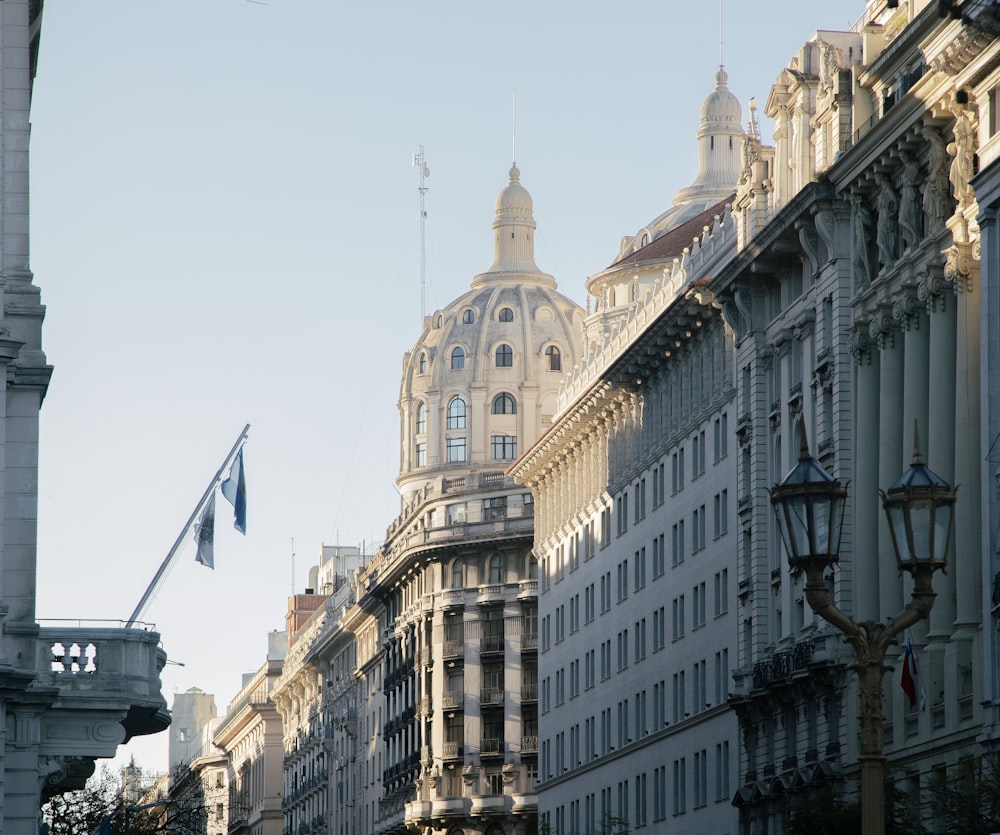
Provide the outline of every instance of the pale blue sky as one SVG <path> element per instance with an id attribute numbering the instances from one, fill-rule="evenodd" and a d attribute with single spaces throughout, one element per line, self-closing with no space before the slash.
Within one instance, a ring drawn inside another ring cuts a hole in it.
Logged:
<path id="1" fill-rule="evenodd" d="M 46 4 L 32 114 L 32 267 L 48 308 L 43 343 L 55 371 L 42 413 L 38 617 L 126 619 L 244 422 L 252 423 L 247 453 L 248 536 L 233 533 L 227 505 L 219 504 L 215 572 L 196 564 L 189 544 L 145 617 L 156 624 L 172 660 L 162 677 L 167 698 L 194 685 L 215 694 L 220 711 L 265 655 L 267 630 L 283 628 L 295 537 L 295 583 L 300 591 L 321 544 L 379 541 L 398 510 L 398 388 L 402 356 L 420 334 L 418 181 L 410 157 L 423 143 L 431 172 L 427 199 L 428 311 L 444 305 L 492 262 L 491 217 L 511 161 L 511 95 L 517 89 L 517 160 L 536 207 L 538 266 L 555 275 L 564 294 L 584 304 L 584 279 L 613 261 L 620 240 L 660 213 L 695 174 L 699 106 L 713 86 L 720 51 L 717 4 L 636 1 L 623 13 L 596 2 L 335 2 L 331 0 L 174 0 L 168 3 L 105 0 Z M 724 52 L 730 87 L 744 105 L 754 95 L 762 106 L 779 71 L 816 29 L 846 29 L 865 10 L 861 0 L 797 3 L 764 0 L 727 4 Z M 128 747 L 144 765 L 166 767 L 165 735 Z"/>

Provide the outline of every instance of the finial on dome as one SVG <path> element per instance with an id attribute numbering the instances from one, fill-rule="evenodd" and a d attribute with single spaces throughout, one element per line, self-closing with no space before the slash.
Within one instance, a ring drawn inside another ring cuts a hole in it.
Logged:
<path id="1" fill-rule="evenodd" d="M 520 175 L 519 169 L 514 162 L 509 172 L 509 177 L 511 182 L 518 182 Z"/>
<path id="2" fill-rule="evenodd" d="M 720 64 L 719 69 L 715 76 L 717 87 L 725 87 L 728 79 L 728 75 L 724 69 L 724 65 Z"/>

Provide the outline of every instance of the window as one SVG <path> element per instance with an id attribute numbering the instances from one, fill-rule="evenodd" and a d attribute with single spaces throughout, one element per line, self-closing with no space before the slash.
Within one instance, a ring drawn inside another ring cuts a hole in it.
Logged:
<path id="1" fill-rule="evenodd" d="M 703 750 L 694 754 L 694 789 L 693 806 L 696 808 L 707 805 L 707 751 Z"/>
<path id="2" fill-rule="evenodd" d="M 658 610 L 654 610 L 653 627 L 653 640 L 654 652 L 661 650 L 665 647 L 665 607 L 661 606 Z"/>
<path id="3" fill-rule="evenodd" d="M 705 432 L 703 431 L 694 435 L 692 443 L 692 480 L 705 473 L 705 447 L 706 443 Z"/>
<path id="4" fill-rule="evenodd" d="M 545 355 L 548 359 L 548 369 L 551 371 L 561 371 L 561 355 L 559 349 L 555 346 L 550 345 L 545 350 Z"/>
<path id="5" fill-rule="evenodd" d="M 484 518 L 488 520 L 494 520 L 506 518 L 507 514 L 507 498 L 505 497 L 497 497 L 483 500 Z"/>
<path id="6" fill-rule="evenodd" d="M 729 779 L 729 742 L 726 741 L 716 745 L 715 757 L 716 761 L 715 765 L 716 781 L 716 800 L 721 801 L 728 800 L 730 792 Z"/>
<path id="7" fill-rule="evenodd" d="M 665 501 L 665 464 L 661 462 L 653 470 L 653 508 L 659 507 Z"/>
<path id="8" fill-rule="evenodd" d="M 466 309 L 463 313 L 462 320 L 464 324 L 473 324 L 475 321 L 475 312 L 471 309 Z"/>
<path id="9" fill-rule="evenodd" d="M 513 353 L 511 347 L 505 344 L 503 344 L 497 347 L 495 355 L 496 359 L 496 367 L 512 367 L 513 361 Z"/>
<path id="10" fill-rule="evenodd" d="M 451 354 L 451 370 L 459 370 L 464 368 L 465 362 L 465 350 L 461 347 L 456 347 Z"/>
<path id="11" fill-rule="evenodd" d="M 716 700 L 716 704 L 723 704 L 728 701 L 729 693 L 728 687 L 729 679 L 729 671 L 728 648 L 715 653 Z"/>
<path id="12" fill-rule="evenodd" d="M 664 533 L 654 538 L 652 544 L 653 556 L 653 580 L 665 574 L 665 544 Z"/>
<path id="13" fill-rule="evenodd" d="M 427 357 L 425 353 L 421 353 L 419 358 L 418 365 L 419 373 L 422 374 L 426 373 L 427 369 Z"/>
<path id="14" fill-rule="evenodd" d="M 516 436 L 502 435 L 492 435 L 491 442 L 492 456 L 494 460 L 514 460 L 517 456 L 517 445 Z"/>
<path id="15" fill-rule="evenodd" d="M 644 546 L 634 553 L 634 591 L 638 591 L 644 587 L 646 583 L 646 550 Z"/>
<path id="16" fill-rule="evenodd" d="M 422 434 L 426 433 L 427 413 L 427 407 L 425 403 L 421 402 L 417 405 L 415 428 L 416 434 Z"/>
<path id="17" fill-rule="evenodd" d="M 499 415 L 509 415 L 516 414 L 516 402 L 513 396 L 508 393 L 501 393 L 494 398 L 492 406 L 492 413 Z"/>
<path id="18" fill-rule="evenodd" d="M 634 487 L 634 522 L 637 523 L 646 516 L 646 481 L 643 477 Z"/>
<path id="19" fill-rule="evenodd" d="M 673 761 L 673 815 L 680 815 L 686 813 L 686 763 L 685 758 Z"/>
<path id="20" fill-rule="evenodd" d="M 499 322 L 512 322 L 514 319 L 514 314 L 512 309 L 508 307 L 505 307 L 499 310 L 498 317 Z"/>
<path id="21" fill-rule="evenodd" d="M 673 454 L 672 459 L 672 491 L 676 493 L 684 488 L 685 471 L 685 460 L 684 449 L 682 448 Z"/>
<path id="22" fill-rule="evenodd" d="M 728 490 L 724 489 L 714 497 L 714 537 L 718 538 L 724 535 L 728 532 Z"/>
<path id="23" fill-rule="evenodd" d="M 617 535 L 620 536 L 628 530 L 628 493 L 624 491 L 617 499 Z"/>
<path id="24" fill-rule="evenodd" d="M 706 621 L 706 584 L 703 582 L 694 587 L 692 591 L 692 628 L 698 628 L 704 626 Z"/>
<path id="25" fill-rule="evenodd" d="M 415 465 L 418 467 L 423 467 L 427 465 L 426 456 L 426 443 L 422 442 L 418 442 L 415 446 Z"/>
<path id="26" fill-rule="evenodd" d="M 447 420 L 447 429 L 462 429 L 466 428 L 466 404 L 464 399 L 459 396 L 452 398 L 448 405 Z"/>
<path id="27" fill-rule="evenodd" d="M 723 413 L 720 418 L 717 418 L 714 423 L 715 461 L 717 462 L 726 457 L 728 450 L 728 417 L 727 413 Z"/>
<path id="28" fill-rule="evenodd" d="M 451 573 L 451 589 L 459 589 L 464 587 L 464 563 L 459 559 L 452 564 Z"/>
<path id="29" fill-rule="evenodd" d="M 692 539 L 692 553 L 705 548 L 706 542 L 706 532 L 705 505 L 702 505 L 693 511 L 692 522 L 693 522 Z"/>
<path id="30" fill-rule="evenodd" d="M 466 462 L 466 439 L 462 437 L 460 438 L 451 438 L 447 439 L 447 461 L 450 463 Z"/>
<path id="31" fill-rule="evenodd" d="M 466 513 L 467 507 L 465 502 L 448 505 L 446 510 L 447 514 L 447 522 L 449 525 L 464 524 L 466 520 Z"/>
<path id="32" fill-rule="evenodd" d="M 672 532 L 672 565 L 676 566 L 684 562 L 685 541 L 684 522 L 680 521 L 673 525 Z"/>
<path id="33" fill-rule="evenodd" d="M 714 601 L 715 605 L 714 612 L 716 618 L 728 611 L 728 569 L 726 568 L 715 574 L 714 581 Z"/>
<path id="34" fill-rule="evenodd" d="M 503 557 L 499 554 L 495 554 L 490 558 L 489 567 L 489 582 L 492 584 L 499 584 L 504 582 L 504 570 Z"/>
<path id="35" fill-rule="evenodd" d="M 675 641 L 683 638 L 685 626 L 685 605 L 684 596 L 682 595 L 672 600 L 672 639 Z"/>

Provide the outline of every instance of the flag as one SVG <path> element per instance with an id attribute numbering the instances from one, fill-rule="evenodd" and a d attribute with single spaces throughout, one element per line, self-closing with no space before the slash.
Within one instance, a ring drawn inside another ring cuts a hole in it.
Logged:
<path id="1" fill-rule="evenodd" d="M 911 637 L 909 630 L 907 630 L 906 640 L 903 659 L 903 666 L 901 680 L 901 688 L 907 696 L 909 700 L 910 707 L 913 708 L 917 706 L 917 686 L 918 674 L 916 658 L 913 649 Z"/>
<path id="2" fill-rule="evenodd" d="M 195 527 L 195 535 L 197 547 L 196 561 L 214 570 L 214 533 L 215 511 L 215 495 L 213 490 L 210 498 L 203 511 L 199 521 Z"/>
<path id="3" fill-rule="evenodd" d="M 234 527 L 245 535 L 246 531 L 246 487 L 243 463 L 243 448 L 241 447 L 231 467 L 229 477 L 221 485 L 221 491 L 223 495 L 234 507 L 235 516 L 234 521 Z"/>

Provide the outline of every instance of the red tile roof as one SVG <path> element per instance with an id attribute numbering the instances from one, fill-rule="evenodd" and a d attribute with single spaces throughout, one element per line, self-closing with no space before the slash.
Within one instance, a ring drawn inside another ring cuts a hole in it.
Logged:
<path id="1" fill-rule="evenodd" d="M 610 265 L 609 269 L 618 266 L 648 261 L 670 259 L 681 256 L 685 247 L 690 247 L 694 238 L 701 237 L 705 226 L 711 226 L 716 215 L 723 215 L 726 204 L 731 204 L 735 198 L 735 193 L 702 212 L 702 213 L 661 235 L 645 246 L 627 255 Z"/>

